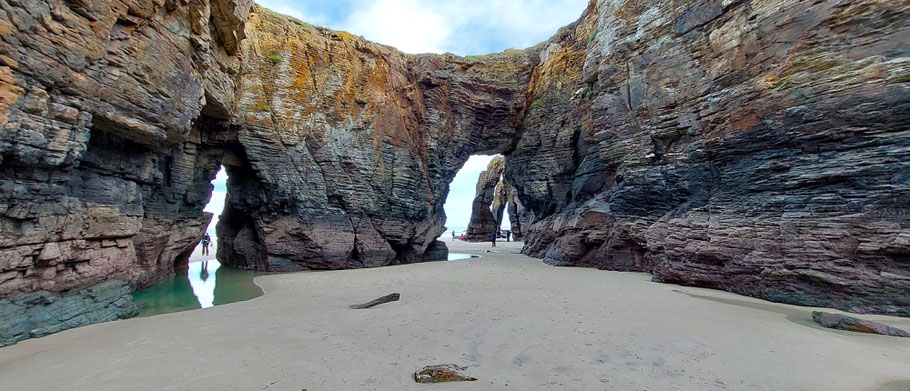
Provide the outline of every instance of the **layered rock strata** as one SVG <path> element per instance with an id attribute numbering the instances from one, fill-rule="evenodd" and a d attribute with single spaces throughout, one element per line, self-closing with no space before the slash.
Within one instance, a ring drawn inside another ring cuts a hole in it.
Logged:
<path id="1" fill-rule="evenodd" d="M 504 159 L 498 155 L 490 161 L 486 169 L 479 174 L 476 186 L 475 198 L 472 203 L 472 211 L 471 216 L 465 237 L 467 241 L 491 241 L 493 232 L 500 228 L 503 204 L 493 205 L 498 201 L 497 190 L 501 190 L 501 179 L 504 168 Z"/>
<path id="2" fill-rule="evenodd" d="M 196 2 L 186 5 L 169 2 L 77 2 L 32 0 L 0 3 L 0 161 L 0 297 L 41 290 L 55 292 L 76 290 L 114 279 L 142 286 L 173 274 L 175 260 L 188 254 L 212 217 L 201 210 L 209 198 L 222 151 L 210 145 L 220 127 L 204 125 L 212 115 L 225 116 L 233 100 L 234 81 L 241 62 L 228 53 L 238 50 L 239 41 L 227 42 L 218 35 L 241 38 L 249 4 Z"/>
<path id="3" fill-rule="evenodd" d="M 80 326 L 135 316 L 139 311 L 133 302 L 131 287 L 122 281 L 112 280 L 76 292 L 60 295 L 45 291 L 34 292 L 11 299 L 0 300 L 0 338 L 0 347 L 14 344 L 24 339 L 40 337 Z"/>
<path id="4" fill-rule="evenodd" d="M 516 241 L 520 241 L 524 238 L 526 227 L 528 227 L 530 218 L 529 219 L 528 213 L 521 201 L 517 190 L 509 182 L 504 180 L 503 182 L 507 188 L 506 194 L 507 212 L 511 227 L 512 238 Z"/>
<path id="5" fill-rule="evenodd" d="M 138 288 L 170 275 L 195 244 L 211 217 L 203 212 L 219 164 L 227 169 L 229 198 L 218 227 L 218 257 L 227 265 L 260 270 L 340 269 L 444 259 L 442 206 L 452 178 L 471 154 L 505 154 L 504 175 L 524 209 L 525 252 L 552 264 L 652 272 L 656 280 L 717 288 L 783 302 L 910 316 L 910 102 L 909 3 L 875 1 L 593 0 L 580 19 L 540 46 L 486 56 L 410 55 L 347 34 L 316 27 L 234 0 L 175 2 L 0 0 L 0 298 L 33 291 L 72 292 L 115 278 Z"/>
<path id="6" fill-rule="evenodd" d="M 525 101 L 525 91 L 533 65 L 531 55 L 523 50 L 467 59 L 449 55 L 405 55 L 389 47 L 367 42 L 350 34 L 319 28 L 257 8 L 247 22 L 247 39 L 243 48 L 244 68 L 237 92 L 235 130 L 248 167 L 230 171 L 228 206 L 218 225 L 219 255 L 228 265 L 261 270 L 341 269 L 445 259 L 447 251 L 436 239 L 444 230 L 443 205 L 453 176 L 471 154 L 503 152 L 512 148 L 517 135 L 517 122 Z"/>
<path id="7" fill-rule="evenodd" d="M 487 169 L 479 175 L 476 187 L 476 196 L 473 202 L 471 219 L 467 228 L 466 240 L 477 241 L 491 241 L 492 232 L 501 230 L 503 219 L 508 217 L 511 227 L 511 237 L 518 242 L 523 238 L 522 226 L 527 226 L 529 222 L 529 217 L 526 210 L 520 200 L 516 189 L 506 180 L 499 179 L 491 193 L 490 188 L 496 180 L 495 174 L 502 175 L 504 161 L 493 159 Z"/>
<path id="8" fill-rule="evenodd" d="M 655 280 L 721 289 L 781 302 L 910 316 L 910 116 L 910 52 L 905 44 L 910 38 L 910 3 L 869 1 L 693 1 L 603 0 L 592 3 L 582 21 L 565 29 L 546 45 L 529 90 L 530 104 L 518 148 L 507 157 L 506 177 L 514 184 L 534 219 L 524 251 L 554 264 L 652 272 Z"/>

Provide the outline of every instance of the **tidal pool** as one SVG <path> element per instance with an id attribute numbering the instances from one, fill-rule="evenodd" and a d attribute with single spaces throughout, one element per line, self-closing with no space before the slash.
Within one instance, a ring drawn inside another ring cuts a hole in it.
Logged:
<path id="1" fill-rule="evenodd" d="M 215 259 L 206 261 L 196 261 L 189 263 L 187 271 L 178 271 L 174 277 L 134 293 L 133 298 L 140 311 L 138 316 L 142 317 L 210 307 L 230 303 L 248 300 L 262 295 L 264 291 L 253 282 L 254 277 L 267 273 L 244 270 L 223 266 Z M 447 256 L 449 261 L 469 259 L 478 256 L 461 253 L 451 253 Z"/>
<path id="2" fill-rule="evenodd" d="M 470 254 L 458 253 L 449 253 L 448 256 L 448 261 L 460 260 L 473 258 L 475 257 L 479 257 Z"/>
<path id="3" fill-rule="evenodd" d="M 223 266 L 216 260 L 190 262 L 185 272 L 178 270 L 175 277 L 134 293 L 133 298 L 140 310 L 139 316 L 149 316 L 210 307 L 230 303 L 248 300 L 262 295 L 264 291 L 253 282 L 253 278 L 264 273 L 244 270 Z"/>

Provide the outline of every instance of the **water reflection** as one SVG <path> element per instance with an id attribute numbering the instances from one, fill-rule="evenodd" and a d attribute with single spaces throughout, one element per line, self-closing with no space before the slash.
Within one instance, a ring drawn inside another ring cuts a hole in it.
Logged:
<path id="1" fill-rule="evenodd" d="M 474 255 L 461 253 L 449 253 L 448 256 L 448 260 L 450 261 L 468 259 L 475 257 Z"/>
<path id="2" fill-rule="evenodd" d="M 140 309 L 139 316 L 146 316 L 177 312 L 208 307 L 252 299 L 262 295 L 262 290 L 253 283 L 253 278 L 261 273 L 221 266 L 217 260 L 206 260 L 190 263 L 185 271 L 178 271 L 174 278 L 159 283 L 148 288 L 134 293 L 134 300 Z"/>

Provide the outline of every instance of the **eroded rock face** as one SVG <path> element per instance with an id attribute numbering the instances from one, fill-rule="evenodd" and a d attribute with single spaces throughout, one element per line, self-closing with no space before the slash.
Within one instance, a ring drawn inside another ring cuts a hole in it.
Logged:
<path id="1" fill-rule="evenodd" d="M 515 187 L 510 184 L 507 180 L 502 181 L 506 187 L 506 197 L 508 216 L 511 227 L 512 236 L 515 241 L 522 241 L 529 223 L 530 218 L 529 218 L 527 209 L 523 205 Z"/>
<path id="2" fill-rule="evenodd" d="M 233 79 L 240 61 L 226 54 L 228 46 L 211 37 L 210 26 L 236 26 L 250 5 L 238 3 L 232 20 L 210 14 L 213 4 L 203 0 L 183 7 L 171 2 L 77 2 L 36 0 L 0 3 L 0 140 L 0 230 L 0 297 L 40 290 L 56 292 L 83 288 L 114 279 L 142 285 L 173 274 L 174 260 L 195 244 L 211 217 L 199 209 L 207 203 L 221 152 L 206 148 L 205 142 L 213 134 L 195 125 L 204 111 L 225 114 L 233 99 Z"/>
<path id="3" fill-rule="evenodd" d="M 515 241 L 520 241 L 523 237 L 522 226 L 528 226 L 529 218 L 526 210 L 520 200 L 517 191 L 507 180 L 499 179 L 504 169 L 504 161 L 498 157 L 490 162 L 487 169 L 479 175 L 476 187 L 476 196 L 473 202 L 471 219 L 467 228 L 466 240 L 479 241 L 492 241 L 492 232 L 497 231 L 502 232 L 501 228 L 504 218 L 509 218 L 511 234 Z"/>
<path id="4" fill-rule="evenodd" d="M 447 251 L 436 239 L 444 230 L 443 204 L 456 171 L 472 153 L 500 153 L 513 147 L 533 63 L 529 52 L 515 51 L 468 60 L 449 55 L 407 55 L 344 33 L 315 27 L 257 8 L 249 19 L 243 48 L 244 68 L 237 93 L 235 127 L 248 167 L 230 173 L 228 209 L 218 225 L 219 255 L 229 265 L 260 270 L 343 269 L 445 259 Z"/>
<path id="5" fill-rule="evenodd" d="M 554 264 L 652 272 L 656 281 L 711 287 L 782 302 L 835 307 L 855 311 L 910 315 L 910 175 L 910 92 L 907 41 L 910 37 L 907 2 L 698 1 L 694 2 L 602 0 L 592 3 L 584 17 L 549 43 L 529 89 L 532 100 L 517 149 L 508 156 L 506 173 L 534 218 L 524 251 Z"/>
<path id="6" fill-rule="evenodd" d="M 472 203 L 472 212 L 465 239 L 471 241 L 491 241 L 492 233 L 499 230 L 502 215 L 501 202 L 494 206 L 497 199 L 497 190 L 501 190 L 501 179 L 505 163 L 503 158 L 497 156 L 492 159 L 485 170 L 480 173 L 476 187 L 475 197 Z"/>
<path id="7" fill-rule="evenodd" d="M 0 229 L 0 298 L 40 290 L 63 292 L 117 278 L 139 288 L 171 274 L 196 243 L 210 217 L 202 212 L 218 165 L 224 164 L 229 174 L 229 198 L 218 228 L 218 257 L 227 265 L 260 270 L 340 269 L 444 259 L 443 204 L 455 172 L 471 154 L 506 154 L 504 171 L 526 239 L 525 252 L 553 264 L 652 272 L 657 280 L 718 288 L 777 301 L 910 316 L 910 135 L 910 78 L 908 3 L 857 1 L 603 0 L 592 2 L 580 20 L 537 47 L 468 59 L 450 55 L 410 55 L 342 33 L 310 26 L 237 0 L 148 2 L 34 0 L 0 3 Z"/>
<path id="8" fill-rule="evenodd" d="M 40 337 L 72 328 L 135 316 L 139 311 L 132 299 L 132 288 L 122 281 L 113 280 L 104 282 L 82 290 L 60 295 L 45 291 L 34 292 L 12 299 L 0 300 L 0 318 L 3 322 L 0 332 L 0 347 L 14 344 L 24 339 Z"/>
<path id="9" fill-rule="evenodd" d="M 443 204 L 451 177 L 471 153 L 500 153 L 513 147 L 533 60 L 524 50 L 471 59 L 434 55 L 412 56 L 338 32 L 319 29 L 239 1 L 134 4 L 113 2 L 77 3 L 50 0 L 3 4 L 3 40 L 0 50 L 2 92 L 0 149 L 3 165 L 0 204 L 0 297 L 39 290 L 66 291 L 117 278 L 139 288 L 173 274 L 174 265 L 185 261 L 211 217 L 203 212 L 218 165 L 224 164 L 230 177 L 228 205 L 218 228 L 219 256 L 228 265 L 261 270 L 335 269 L 447 258 L 446 246 L 434 241 L 443 228 Z"/>

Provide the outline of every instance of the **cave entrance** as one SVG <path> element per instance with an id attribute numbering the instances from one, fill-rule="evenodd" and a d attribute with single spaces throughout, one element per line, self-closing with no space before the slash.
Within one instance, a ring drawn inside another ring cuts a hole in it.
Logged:
<path id="1" fill-rule="evenodd" d="M 521 208 L 517 200 L 517 195 L 504 177 L 505 167 L 505 158 L 500 155 L 475 155 L 470 157 L 455 176 L 449 187 L 449 193 L 444 206 L 447 218 L 446 223 L 447 230 L 443 238 L 449 240 L 462 239 L 474 242 L 491 241 L 491 234 L 496 230 L 504 239 L 507 233 L 511 238 L 520 224 L 515 224 Z M 520 229 L 515 237 L 520 238 Z M 455 239 L 451 238 L 454 231 Z"/>
<path id="2" fill-rule="evenodd" d="M 215 259 L 217 243 L 216 227 L 218 223 L 220 215 L 225 208 L 225 204 L 227 197 L 227 182 L 228 176 L 227 171 L 223 165 L 218 168 L 216 176 L 211 182 L 213 188 L 209 201 L 203 209 L 203 212 L 214 214 L 205 231 L 211 239 L 208 255 L 203 254 L 203 246 L 201 242 L 196 245 L 191 254 L 189 260 L 190 262 Z"/>
<path id="3" fill-rule="evenodd" d="M 231 252 L 218 251 L 223 244 L 218 242 L 218 231 L 236 232 L 235 223 L 221 221 L 230 218 L 232 208 L 225 208 L 228 203 L 228 181 L 239 169 L 226 164 L 238 160 L 230 158 L 231 153 L 225 153 L 225 158 L 211 181 L 210 196 L 202 211 L 206 213 L 212 213 L 212 217 L 207 226 L 200 232 L 193 249 L 178 257 L 174 263 L 174 277 L 164 280 L 145 289 L 135 292 L 133 296 L 140 310 L 139 316 L 148 316 L 204 308 L 251 299 L 262 295 L 262 290 L 253 282 L 253 278 L 262 273 L 234 268 L 222 263 L 218 259 Z M 206 233 L 211 238 L 207 253 L 203 253 L 201 239 Z M 202 174 L 205 179 L 212 178 L 211 170 Z M 200 181 L 197 186 L 207 186 L 206 181 Z M 237 220 L 236 210 L 232 219 Z"/>

